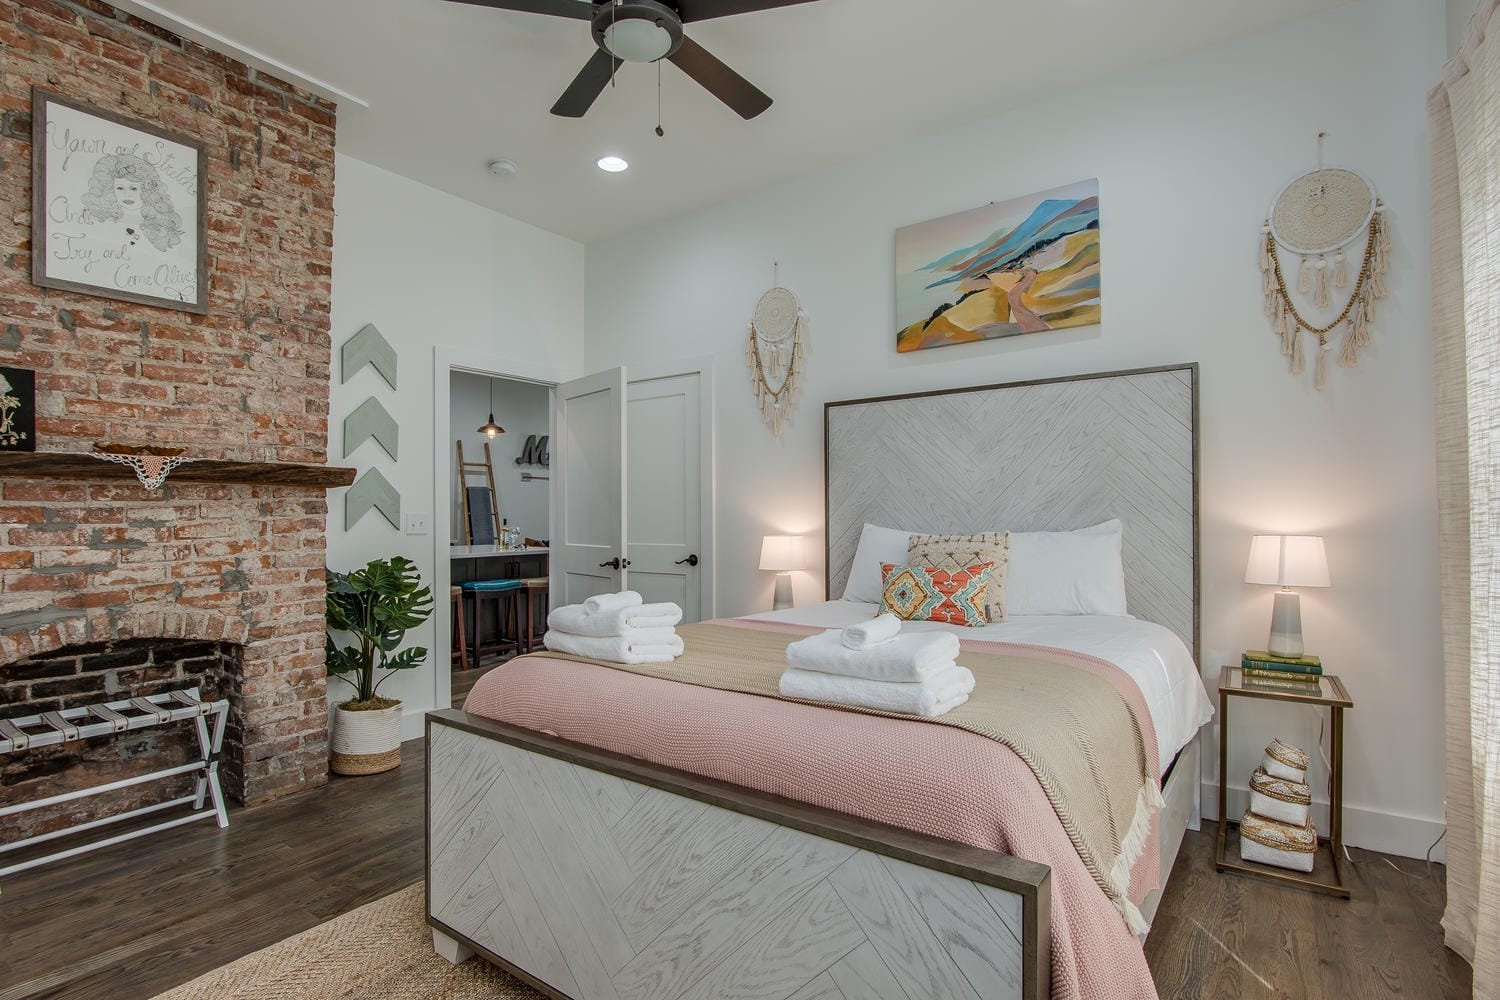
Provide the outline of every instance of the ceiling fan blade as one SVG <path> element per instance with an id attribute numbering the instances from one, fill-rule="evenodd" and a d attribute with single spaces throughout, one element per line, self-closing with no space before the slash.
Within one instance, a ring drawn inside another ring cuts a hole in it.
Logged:
<path id="1" fill-rule="evenodd" d="M 597 50 L 573 81 L 551 110 L 551 114 L 564 117 L 581 118 L 585 115 L 610 81 L 613 73 L 623 62 L 601 50 Z"/>
<path id="2" fill-rule="evenodd" d="M 756 117 L 772 106 L 772 99 L 691 39 L 684 38 L 681 47 L 669 59 L 688 75 L 747 121 Z"/>
<path id="3" fill-rule="evenodd" d="M 676 5 L 683 23 L 712 19 L 812 2 L 815 0 L 677 0 Z"/>
<path id="4" fill-rule="evenodd" d="M 464 3 L 472 5 L 583 20 L 591 20 L 596 12 L 594 4 L 588 0 L 449 0 L 449 2 Z"/>

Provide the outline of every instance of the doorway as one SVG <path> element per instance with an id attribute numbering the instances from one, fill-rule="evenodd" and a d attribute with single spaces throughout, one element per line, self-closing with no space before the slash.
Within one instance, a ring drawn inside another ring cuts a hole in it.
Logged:
<path id="1" fill-rule="evenodd" d="M 438 608 L 436 642 L 429 659 L 435 665 L 434 702 L 438 708 L 460 705 L 479 676 L 515 655 L 526 642 L 524 607 L 532 609 L 532 639 L 539 647 L 550 595 L 549 579 L 552 499 L 550 462 L 554 387 L 560 379 L 548 371 L 449 349 L 437 348 L 434 369 L 434 544 L 436 551 L 433 590 Z M 452 591 L 466 582 L 504 579 L 534 581 L 526 597 L 513 594 L 476 602 L 471 591 L 455 602 Z M 464 655 L 457 650 L 459 612 L 464 615 Z M 479 614 L 480 659 L 473 657 L 477 609 Z"/>

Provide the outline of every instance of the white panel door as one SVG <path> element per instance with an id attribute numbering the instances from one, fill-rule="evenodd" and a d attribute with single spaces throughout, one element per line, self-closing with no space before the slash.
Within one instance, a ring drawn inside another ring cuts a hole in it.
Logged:
<path id="1" fill-rule="evenodd" d="M 684 621 L 698 621 L 711 612 L 709 605 L 710 557 L 704 514 L 705 485 L 710 472 L 705 457 L 702 374 L 694 372 L 630 382 L 627 389 L 627 518 L 626 545 L 629 556 L 629 583 L 647 602 L 672 601 L 684 608 Z"/>
<path id="2" fill-rule="evenodd" d="M 617 368 L 557 386 L 555 393 L 556 408 L 552 463 L 554 517 L 551 559 L 553 606 L 582 603 L 588 597 L 625 589 L 625 525 L 626 503 L 624 493 L 625 443 L 625 369 Z"/>

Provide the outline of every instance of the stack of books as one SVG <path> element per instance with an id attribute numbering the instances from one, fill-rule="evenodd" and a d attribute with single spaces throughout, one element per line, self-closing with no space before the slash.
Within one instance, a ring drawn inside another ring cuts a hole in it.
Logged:
<path id="1" fill-rule="evenodd" d="M 1322 672 L 1320 657 L 1308 655 L 1293 658 L 1277 656 L 1263 650 L 1250 650 L 1242 654 L 1242 673 L 1248 683 L 1253 682 L 1258 685 L 1283 687 L 1288 690 L 1304 691 L 1317 685 L 1320 681 Z"/>

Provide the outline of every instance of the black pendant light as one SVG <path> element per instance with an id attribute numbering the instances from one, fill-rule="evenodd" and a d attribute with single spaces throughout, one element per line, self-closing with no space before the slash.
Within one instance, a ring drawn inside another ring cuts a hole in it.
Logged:
<path id="1" fill-rule="evenodd" d="M 488 438 L 493 440 L 505 430 L 496 423 L 493 411 L 493 395 L 494 381 L 492 377 L 489 381 L 490 403 L 490 411 L 487 423 L 478 428 L 476 432 L 484 434 Z"/>

